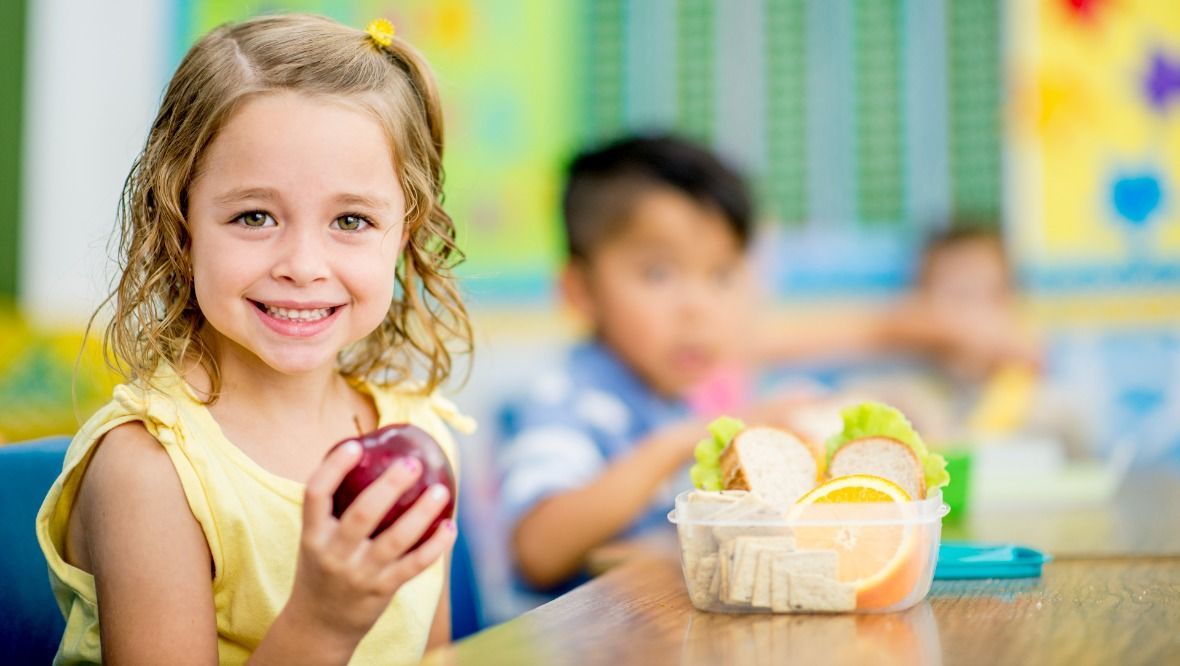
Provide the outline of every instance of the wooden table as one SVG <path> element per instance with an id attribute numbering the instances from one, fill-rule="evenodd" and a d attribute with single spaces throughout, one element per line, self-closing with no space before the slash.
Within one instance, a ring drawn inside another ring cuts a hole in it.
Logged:
<path id="1" fill-rule="evenodd" d="M 926 601 L 903 613 L 876 615 L 724 615 L 696 611 L 689 602 L 670 533 L 633 544 L 617 544 L 596 553 L 597 566 L 604 574 L 555 601 L 452 646 L 427 654 L 426 664 L 797 664 L 1070 664 L 1180 664 L 1180 476 L 1140 473 L 1130 479 L 1108 507 L 974 516 L 959 527 L 962 538 L 1023 542 L 1052 552 L 1056 557 L 1038 580 L 936 581 Z"/>
<path id="2" fill-rule="evenodd" d="M 772 663 L 925 664 L 1180 664 L 1180 558 L 1067 561 L 1048 564 L 1042 578 L 1023 581 L 938 581 L 925 602 L 903 613 L 876 615 L 722 615 L 692 609 L 676 559 L 652 557 L 628 562 L 547 605 L 428 656 L 425 664 L 768 664 Z"/>
<path id="3" fill-rule="evenodd" d="M 726 615 L 701 612 L 691 608 L 677 561 L 662 557 L 650 557 L 620 566 L 555 601 L 428 656 L 424 664 L 711 664 L 1073 664 L 1180 664 L 1180 559 L 1130 559 L 1056 562 L 1047 566 L 1041 579 L 1022 581 L 938 581 L 925 602 L 903 613 L 878 615 Z"/>

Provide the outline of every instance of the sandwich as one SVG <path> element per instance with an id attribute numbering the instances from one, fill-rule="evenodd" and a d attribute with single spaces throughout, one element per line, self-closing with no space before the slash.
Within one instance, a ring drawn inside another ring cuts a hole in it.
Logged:
<path id="1" fill-rule="evenodd" d="M 820 463 L 810 447 L 792 433 L 778 428 L 759 426 L 745 429 L 734 438 L 718 458 L 724 488 L 734 490 L 747 490 L 770 505 L 789 505 L 814 487 L 819 477 Z"/>
<path id="2" fill-rule="evenodd" d="M 929 493 L 946 485 L 949 481 L 945 459 L 940 455 L 930 452 L 921 438 L 903 414 L 894 408 L 879 403 L 867 402 L 845 409 L 842 413 L 844 429 L 827 441 L 828 454 L 827 477 L 832 478 L 854 474 L 868 474 L 888 479 L 904 489 L 913 500 L 925 499 Z"/>
<path id="3" fill-rule="evenodd" d="M 696 462 L 691 472 L 694 483 L 703 490 L 745 490 L 770 506 L 789 505 L 814 487 L 820 475 L 822 457 L 817 456 L 814 448 L 787 430 L 766 426 L 746 427 L 740 420 L 724 417 L 712 423 L 709 428 L 712 436 L 700 442 L 695 452 Z"/>

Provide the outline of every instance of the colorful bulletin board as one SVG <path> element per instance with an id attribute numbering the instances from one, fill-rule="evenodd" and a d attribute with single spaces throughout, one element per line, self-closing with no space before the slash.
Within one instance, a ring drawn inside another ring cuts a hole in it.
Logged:
<path id="1" fill-rule="evenodd" d="M 1175 288 L 1180 285 L 1180 91 L 1180 4 L 1174 0 L 1013 0 L 1008 3 L 1009 76 L 1010 81 L 1008 230 L 1034 288 L 1050 292 L 1112 287 Z"/>

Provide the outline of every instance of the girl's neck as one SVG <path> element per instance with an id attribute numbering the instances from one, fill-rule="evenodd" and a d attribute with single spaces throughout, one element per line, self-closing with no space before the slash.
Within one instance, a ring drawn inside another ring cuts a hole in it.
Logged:
<path id="1" fill-rule="evenodd" d="M 228 359 L 224 356 L 218 361 L 221 372 L 221 390 L 219 401 L 247 406 L 250 411 L 264 418 L 282 418 L 292 414 L 302 414 L 313 418 L 335 411 L 346 401 L 349 391 L 346 383 L 333 367 L 329 367 L 297 375 L 288 375 L 276 372 L 262 363 L 244 364 Z"/>
<path id="2" fill-rule="evenodd" d="M 357 435 L 358 424 L 362 431 L 375 429 L 379 416 L 372 400 L 355 389 L 331 366 L 296 375 L 277 372 L 249 352 L 224 340 L 215 340 L 210 345 L 221 372 L 221 384 L 218 399 L 208 408 L 226 438 L 256 463 L 271 473 L 299 482 L 305 482 L 334 443 Z M 207 374 L 195 364 L 190 364 L 185 376 L 198 393 L 207 393 L 212 386 Z"/>
<path id="3" fill-rule="evenodd" d="M 294 421 L 328 423 L 344 420 L 350 423 L 359 419 L 366 430 L 374 425 L 372 415 L 359 404 L 356 392 L 332 365 L 299 374 L 287 374 L 276 371 L 249 352 L 223 340 L 212 340 L 207 337 L 220 371 L 220 388 L 213 412 L 226 417 L 248 414 L 251 419 L 266 423 L 288 423 Z M 211 382 L 204 370 L 185 373 L 199 393 L 207 393 L 211 388 Z"/>

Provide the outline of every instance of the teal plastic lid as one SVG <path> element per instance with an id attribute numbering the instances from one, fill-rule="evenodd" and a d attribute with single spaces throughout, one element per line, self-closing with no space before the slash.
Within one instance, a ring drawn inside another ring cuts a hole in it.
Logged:
<path id="1" fill-rule="evenodd" d="M 1023 578 L 1040 577 L 1044 563 L 1051 561 L 1051 556 L 1031 548 L 1009 544 L 980 544 L 961 542 L 943 542 L 940 546 L 934 578 L 938 580 L 1002 578 Z"/>

